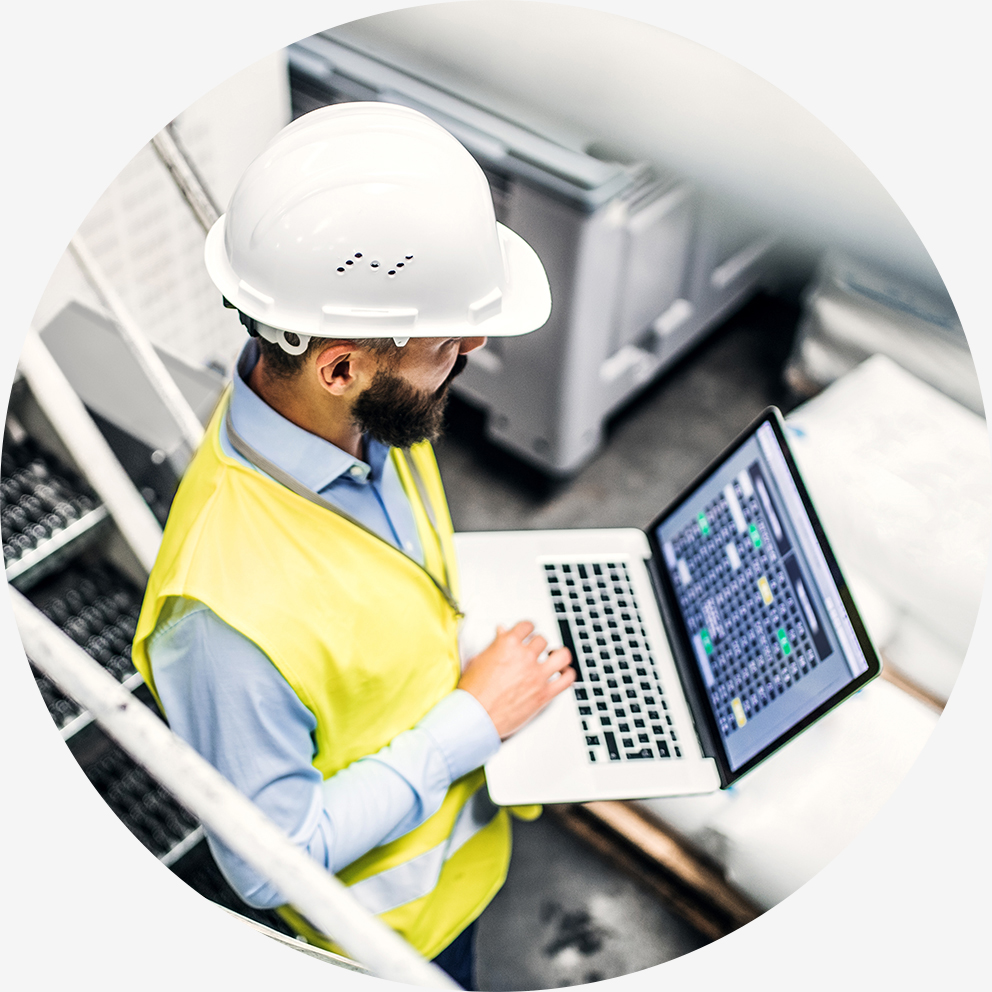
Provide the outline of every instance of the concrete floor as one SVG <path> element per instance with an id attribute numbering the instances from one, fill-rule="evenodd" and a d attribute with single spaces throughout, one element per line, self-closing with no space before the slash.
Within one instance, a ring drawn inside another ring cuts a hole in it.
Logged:
<path id="1" fill-rule="evenodd" d="M 483 990 L 516 990 L 549 989 L 584 984 L 643 970 L 704 946 L 709 941 L 624 874 L 620 874 L 590 848 L 560 828 L 549 816 L 531 822 L 514 821 L 514 850 L 507 883 L 480 918 L 477 940 L 477 981 Z"/>
<path id="2" fill-rule="evenodd" d="M 565 483 L 552 483 L 483 439 L 481 415 L 456 400 L 449 409 L 449 431 L 436 450 L 456 529 L 471 530 L 612 526 L 645 527 L 739 431 L 770 403 L 788 409 L 794 403 L 780 377 L 798 319 L 797 308 L 778 300 L 759 296 L 724 324 L 709 339 L 611 421 L 605 447 L 577 476 Z M 534 823 L 514 823 L 514 852 L 506 885 L 481 917 L 478 944 L 478 977 L 481 989 L 502 990 L 547 989 L 591 982 L 651 967 L 704 945 L 707 940 L 633 880 L 618 872 L 547 816 Z"/>

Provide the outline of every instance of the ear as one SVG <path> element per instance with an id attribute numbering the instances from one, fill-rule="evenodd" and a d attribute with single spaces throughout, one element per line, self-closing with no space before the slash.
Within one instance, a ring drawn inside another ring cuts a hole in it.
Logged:
<path id="1" fill-rule="evenodd" d="M 369 357 L 365 349 L 356 346 L 354 341 L 338 340 L 327 344 L 315 358 L 315 367 L 320 385 L 332 395 L 339 396 L 346 394 L 368 374 Z"/>

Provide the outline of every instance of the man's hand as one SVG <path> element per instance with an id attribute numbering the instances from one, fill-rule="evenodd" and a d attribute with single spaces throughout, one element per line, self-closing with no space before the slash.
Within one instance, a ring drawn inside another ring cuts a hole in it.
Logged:
<path id="1" fill-rule="evenodd" d="M 507 738 L 541 710 L 555 696 L 573 683 L 576 673 L 569 667 L 571 655 L 567 648 L 561 648 L 551 652 L 543 662 L 537 660 L 549 645 L 542 635 L 533 636 L 534 624 L 523 620 L 509 630 L 497 627 L 497 637 L 486 649 L 470 660 L 464 671 L 458 687 L 472 694 L 486 710 L 492 720 L 501 739 Z M 554 673 L 561 673 L 550 682 Z"/>

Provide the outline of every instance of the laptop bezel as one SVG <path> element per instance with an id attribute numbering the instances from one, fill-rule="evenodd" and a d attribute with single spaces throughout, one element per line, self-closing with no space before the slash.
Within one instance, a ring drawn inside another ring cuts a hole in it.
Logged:
<path id="1" fill-rule="evenodd" d="M 666 507 L 645 531 L 652 554 L 650 573 L 655 584 L 659 608 L 668 633 L 674 659 L 692 713 L 697 724 L 697 734 L 705 754 L 713 758 L 717 764 L 722 788 L 727 788 L 881 673 L 881 662 L 872 644 L 789 447 L 781 413 L 775 406 L 769 406 L 709 463 Z M 867 670 L 853 679 L 738 768 L 732 770 L 691 644 L 691 639 L 681 615 L 672 581 L 664 565 L 663 551 L 657 537 L 657 530 L 671 514 L 766 423 L 771 426 L 840 596 L 868 666 Z"/>

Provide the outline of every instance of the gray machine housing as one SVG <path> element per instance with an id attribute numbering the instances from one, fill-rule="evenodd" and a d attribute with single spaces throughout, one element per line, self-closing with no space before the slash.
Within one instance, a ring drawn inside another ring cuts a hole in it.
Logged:
<path id="1" fill-rule="evenodd" d="M 580 469 L 601 444 L 606 419 L 674 362 L 724 317 L 772 278 L 775 234 L 735 213 L 684 178 L 635 162 L 608 161 L 543 135 L 343 43 L 327 31 L 288 47 L 294 117 L 328 104 L 360 100 L 388 101 L 421 111 L 455 135 L 475 157 L 489 179 L 498 220 L 524 238 L 538 252 L 548 274 L 553 302 L 551 318 L 539 332 L 517 338 L 494 339 L 473 357 L 452 388 L 487 413 L 486 430 L 491 439 L 552 476 L 566 476 Z"/>

